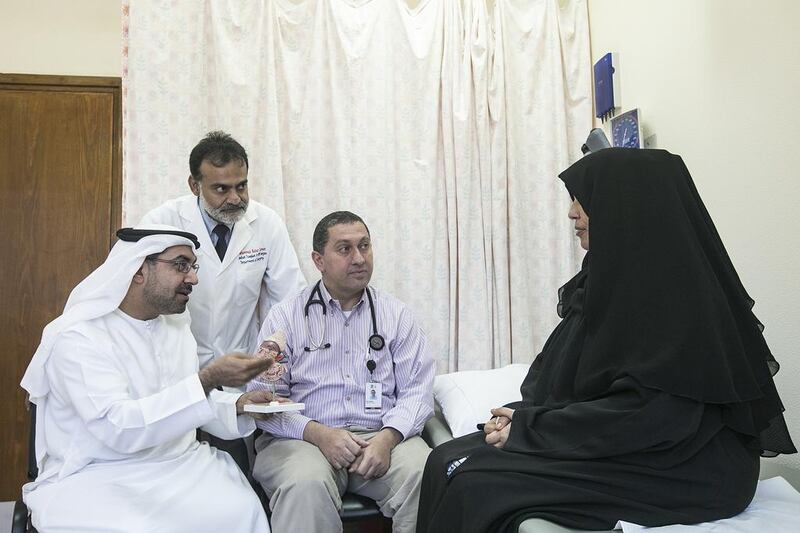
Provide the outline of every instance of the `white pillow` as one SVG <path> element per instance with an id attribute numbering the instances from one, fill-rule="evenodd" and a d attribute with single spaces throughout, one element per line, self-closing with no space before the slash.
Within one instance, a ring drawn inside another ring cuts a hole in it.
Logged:
<path id="1" fill-rule="evenodd" d="M 513 364 L 498 369 L 457 372 L 435 376 L 433 390 L 435 399 L 439 404 L 445 419 L 454 437 L 459 437 L 475 431 L 477 423 L 483 423 L 491 418 L 491 409 L 502 406 L 508 403 L 521 400 L 520 386 L 529 369 L 529 364 Z"/>

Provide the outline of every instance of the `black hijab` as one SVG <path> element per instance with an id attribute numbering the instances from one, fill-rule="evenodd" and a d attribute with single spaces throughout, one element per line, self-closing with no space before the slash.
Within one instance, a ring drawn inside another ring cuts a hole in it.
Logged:
<path id="1" fill-rule="evenodd" d="M 572 197 L 578 199 L 589 217 L 589 249 L 581 272 L 563 288 L 562 300 L 571 299 L 582 315 L 580 331 L 563 356 L 578 359 L 566 367 L 575 373 L 554 378 L 553 386 L 567 386 L 571 400 L 580 401 L 602 396 L 614 381 L 628 376 L 644 387 L 706 403 L 723 405 L 726 424 L 739 432 L 759 437 L 765 454 L 795 452 L 782 415 L 783 408 L 771 377 L 779 368 L 763 337 L 760 323 L 751 312 L 753 301 L 745 290 L 681 158 L 660 150 L 605 149 L 584 157 L 560 175 Z"/>

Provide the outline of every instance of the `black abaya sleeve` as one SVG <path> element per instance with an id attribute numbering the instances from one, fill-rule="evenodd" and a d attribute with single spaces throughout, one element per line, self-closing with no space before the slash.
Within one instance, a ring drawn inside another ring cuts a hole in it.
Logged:
<path id="1" fill-rule="evenodd" d="M 515 410 L 508 439 L 504 447 L 505 450 L 565 459 L 585 459 L 617 456 L 644 450 L 670 447 L 696 432 L 704 413 L 704 404 L 651 389 L 642 388 L 631 378 L 627 377 L 614 382 L 607 395 L 594 400 L 572 403 L 561 408 L 541 407 L 524 407 Z"/>

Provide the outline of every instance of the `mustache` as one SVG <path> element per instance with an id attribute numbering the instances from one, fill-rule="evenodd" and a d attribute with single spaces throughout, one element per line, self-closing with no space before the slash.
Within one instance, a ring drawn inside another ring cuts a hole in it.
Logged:
<path id="1" fill-rule="evenodd" d="M 184 284 L 178 292 L 181 293 L 188 295 L 192 293 L 193 288 L 192 286 L 188 284 Z"/>
<path id="2" fill-rule="evenodd" d="M 222 211 L 231 212 L 240 211 L 244 211 L 248 208 L 246 203 L 242 203 L 242 204 L 235 205 L 229 204 L 225 204 L 221 209 Z"/>

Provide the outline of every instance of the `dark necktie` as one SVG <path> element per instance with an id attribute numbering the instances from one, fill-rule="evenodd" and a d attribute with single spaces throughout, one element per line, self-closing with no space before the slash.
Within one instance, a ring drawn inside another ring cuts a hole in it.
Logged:
<path id="1" fill-rule="evenodd" d="M 229 228 L 223 224 L 219 224 L 213 229 L 213 233 L 217 236 L 217 241 L 215 245 L 215 249 L 221 261 L 224 257 L 228 245 L 227 238 L 229 232 Z"/>

